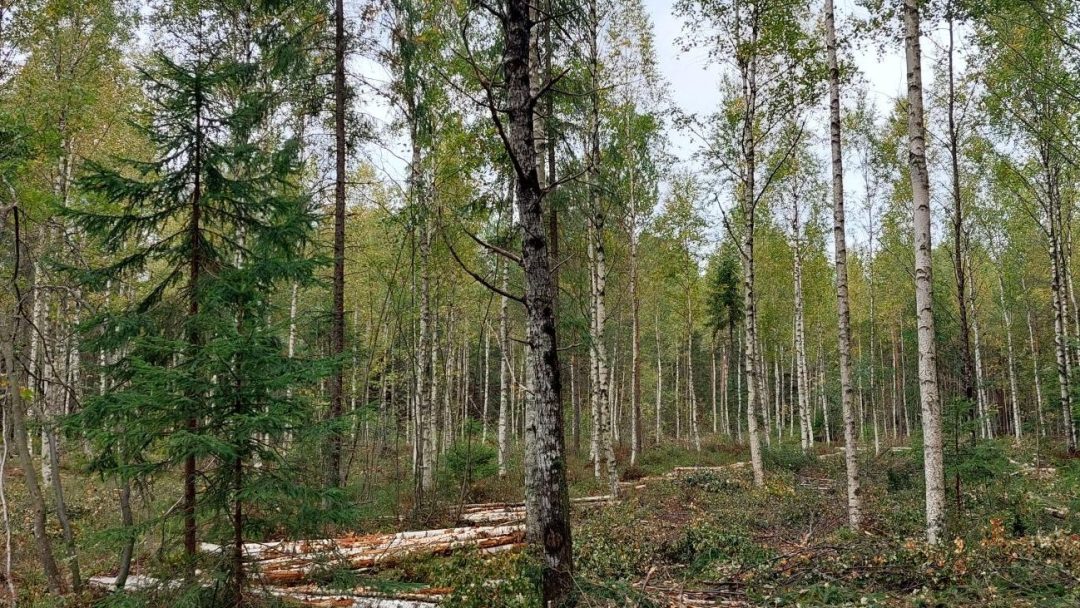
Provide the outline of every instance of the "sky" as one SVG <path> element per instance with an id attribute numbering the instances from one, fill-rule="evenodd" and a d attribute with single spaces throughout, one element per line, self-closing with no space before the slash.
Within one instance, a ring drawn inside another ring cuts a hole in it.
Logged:
<path id="1" fill-rule="evenodd" d="M 704 49 L 681 50 L 678 40 L 684 33 L 684 21 L 673 14 L 671 0 L 645 0 L 645 5 L 653 21 L 656 47 L 660 72 L 669 83 L 669 91 L 675 104 L 686 113 L 707 113 L 715 110 L 717 105 L 718 81 L 719 70 L 712 66 Z M 875 49 L 857 53 L 854 59 L 867 84 L 867 91 L 882 113 L 889 108 L 891 99 L 905 93 L 905 70 L 902 49 L 898 47 L 880 56 Z M 693 151 L 693 142 L 683 134 L 673 133 L 672 142 L 676 154 L 685 160 Z M 864 13 L 850 0 L 837 0 L 836 9 L 839 21 L 851 15 Z"/>
<path id="2" fill-rule="evenodd" d="M 652 22 L 659 71 L 666 83 L 669 98 L 682 112 L 690 114 L 706 114 L 716 110 L 719 99 L 719 81 L 720 67 L 710 62 L 705 49 L 682 50 L 679 39 L 684 33 L 684 21 L 673 13 L 672 0 L 643 0 Z M 882 50 L 871 48 L 849 50 L 859 71 L 862 86 L 877 107 L 879 116 L 885 116 L 891 111 L 894 99 L 906 94 L 906 72 L 902 44 L 899 40 Z M 388 178 L 400 184 L 407 165 L 406 141 L 402 138 L 383 141 L 367 149 L 368 160 Z M 690 169 L 695 166 L 694 152 L 698 144 L 690 134 L 674 129 L 668 129 L 668 151 Z M 371 81 L 384 81 L 388 78 L 384 68 L 369 59 L 355 58 L 351 71 Z M 943 38 L 942 32 L 930 32 L 923 42 L 924 80 L 931 80 L 931 61 L 942 47 L 939 43 Z M 379 125 L 388 126 L 392 113 L 382 100 L 369 100 L 361 110 Z M 845 21 L 854 17 L 864 17 L 866 13 L 851 0 L 836 0 L 838 27 L 843 35 Z M 854 163 L 849 161 L 845 189 L 852 200 L 857 200 L 861 192 L 861 183 L 851 171 Z M 866 241 L 866 233 L 858 217 L 849 219 L 849 238 L 857 245 Z M 710 240 L 714 242 L 719 238 L 720 210 L 704 208 L 702 212 L 714 227 Z M 820 131 L 819 154 L 824 160 L 828 158 L 828 144 L 823 127 Z M 958 66 L 963 64 L 962 58 L 958 58 Z M 852 91 L 850 86 L 842 94 Z"/>
<path id="3" fill-rule="evenodd" d="M 671 0 L 644 0 L 653 23 L 659 71 L 669 84 L 668 91 L 674 104 L 684 112 L 692 114 L 706 114 L 717 110 L 720 69 L 709 59 L 705 49 L 683 50 L 678 39 L 685 34 L 684 20 L 674 14 Z M 858 68 L 869 98 L 877 107 L 879 116 L 884 116 L 891 110 L 893 98 L 906 94 L 906 69 L 902 46 L 897 44 L 881 53 L 876 49 L 857 50 L 853 58 Z M 670 152 L 693 168 L 693 156 L 698 143 L 688 134 L 672 129 L 669 133 Z M 865 12 L 849 0 L 837 0 L 835 8 L 840 29 L 844 20 L 853 16 L 864 16 Z M 713 229 L 709 231 L 712 243 L 704 245 L 708 250 L 720 237 L 720 214 L 718 209 L 703 208 L 702 212 L 708 218 Z M 857 243 L 867 241 L 867 234 L 856 217 L 849 221 L 849 236 Z M 860 188 L 857 180 L 849 178 L 845 180 L 845 190 L 851 195 L 858 195 Z M 828 158 L 827 140 L 821 139 L 819 154 L 824 159 Z M 849 173 L 853 165 L 849 162 L 845 173 Z M 830 250 L 832 246 L 831 239 L 827 239 Z"/>

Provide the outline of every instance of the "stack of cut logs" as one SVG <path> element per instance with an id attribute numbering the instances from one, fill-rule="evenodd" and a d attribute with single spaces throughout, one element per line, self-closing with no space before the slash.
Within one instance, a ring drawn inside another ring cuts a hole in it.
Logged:
<path id="1" fill-rule="evenodd" d="M 405 592 L 387 593 L 363 587 L 345 591 L 331 591 L 312 583 L 313 576 L 331 569 L 345 569 L 357 572 L 369 572 L 398 564 L 407 558 L 429 555 L 443 555 L 464 549 L 473 549 L 487 555 L 522 547 L 525 534 L 525 508 L 523 503 L 467 504 L 455 510 L 460 525 L 456 527 L 382 534 L 352 535 L 327 539 L 247 543 L 242 547 L 248 575 L 266 593 L 291 600 L 301 605 L 319 608 L 430 608 L 435 606 L 451 589 L 427 588 Z M 173 582 L 132 575 L 125 586 L 130 589 L 168 586 Z M 610 495 L 574 499 L 572 503 L 580 505 L 598 505 L 612 502 Z M 101 588 L 115 589 L 115 577 L 100 576 L 91 579 L 91 584 Z M 201 551 L 219 553 L 232 548 L 203 542 Z"/>
<path id="2" fill-rule="evenodd" d="M 442 555 L 463 549 L 474 549 L 487 555 L 520 547 L 524 542 L 525 507 L 523 503 L 484 503 L 464 505 L 453 510 L 458 522 L 458 527 L 393 533 L 343 536 L 339 538 L 255 543 L 245 543 L 243 550 L 249 575 L 266 593 L 291 600 L 305 606 L 320 608 L 434 608 L 451 589 L 428 588 L 392 593 L 361 587 L 345 591 L 331 591 L 311 582 L 314 575 L 333 569 L 346 569 L 358 572 L 367 572 L 398 564 L 407 558 L 428 555 Z M 667 589 L 653 585 L 647 591 L 671 606 L 727 606 L 742 605 L 725 598 L 726 592 Z M 674 478 L 694 472 L 738 469 L 746 463 L 710 467 L 678 467 L 664 475 L 620 483 L 624 489 L 643 489 L 648 482 Z M 128 580 L 127 588 L 165 587 L 176 583 L 133 574 Z M 614 497 L 606 495 L 573 499 L 572 504 L 580 506 L 594 506 L 614 503 Z M 91 584 L 101 588 L 115 589 L 115 577 L 99 576 L 91 579 Z M 203 542 L 202 551 L 221 552 L 230 548 Z"/>
<path id="3" fill-rule="evenodd" d="M 434 554 L 446 554 L 458 549 L 473 547 L 485 553 L 493 553 L 514 548 L 524 542 L 524 526 L 520 524 L 473 526 L 357 536 L 353 535 L 330 539 L 244 544 L 245 560 L 254 579 L 271 586 L 295 585 L 308 581 L 311 573 L 327 568 L 346 569 L 359 572 L 369 571 L 399 563 L 407 557 Z M 204 551 L 220 551 L 222 547 L 204 543 L 202 547 Z"/>

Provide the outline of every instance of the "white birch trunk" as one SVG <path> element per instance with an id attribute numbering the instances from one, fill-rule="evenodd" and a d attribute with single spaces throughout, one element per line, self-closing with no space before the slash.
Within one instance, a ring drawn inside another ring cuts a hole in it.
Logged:
<path id="1" fill-rule="evenodd" d="M 1015 359 L 1011 317 L 1006 303 L 1003 277 L 999 272 L 998 276 L 999 290 L 999 298 L 1006 334 L 1007 369 L 1009 384 L 1009 393 L 1012 413 L 1014 438 L 1018 441 L 1023 437 L 1022 421 L 1018 396 L 1018 386 L 1015 367 Z"/>
<path id="2" fill-rule="evenodd" d="M 497 455 L 499 476 L 503 477 L 507 475 L 509 442 L 509 429 L 511 378 L 511 355 L 509 337 L 508 298 L 500 295 L 499 332 L 500 364 L 499 412 L 497 432 Z M 509 284 L 508 276 L 510 267 L 504 261 L 501 282 L 501 287 L 505 293 Z"/>
<path id="3" fill-rule="evenodd" d="M 932 257 L 929 177 L 926 162 L 922 80 L 919 6 L 917 0 L 904 0 L 903 13 L 904 19 L 908 93 L 908 123 L 910 174 L 914 206 L 913 219 L 915 246 L 915 273 L 919 352 L 919 379 L 923 432 L 927 541 L 933 545 L 941 541 L 944 530 L 944 474 L 942 452 L 941 408 L 938 390 L 932 290 Z"/>
<path id="4" fill-rule="evenodd" d="M 847 263 L 842 154 L 839 75 L 833 0 L 826 0 L 825 9 L 826 35 L 829 75 L 830 105 L 830 129 L 832 172 L 832 189 L 834 208 L 833 223 L 838 311 L 838 332 L 841 392 L 841 403 L 844 431 L 848 518 L 850 527 L 857 529 L 861 526 L 861 497 L 853 410 L 850 313 L 847 279 Z"/>

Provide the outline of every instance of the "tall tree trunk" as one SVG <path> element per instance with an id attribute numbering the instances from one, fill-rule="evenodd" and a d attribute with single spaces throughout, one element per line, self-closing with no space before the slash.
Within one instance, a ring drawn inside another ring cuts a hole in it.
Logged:
<path id="1" fill-rule="evenodd" d="M 605 338 L 607 319 L 606 300 L 607 270 L 606 251 L 604 237 L 606 218 L 599 192 L 600 142 L 599 57 L 598 53 L 599 19 L 596 0 L 591 0 L 588 5 L 589 16 L 588 27 L 588 55 L 592 88 L 588 138 L 588 171 L 591 176 L 588 192 L 589 211 L 588 220 L 590 269 L 592 278 L 590 295 L 591 327 L 589 340 L 595 376 L 592 392 L 596 414 L 594 435 L 596 446 L 594 465 L 595 476 L 599 479 L 602 459 L 608 475 L 611 494 L 617 494 L 617 474 L 613 446 L 613 425 L 611 372 Z"/>
<path id="2" fill-rule="evenodd" d="M 545 193 L 538 181 L 532 117 L 536 101 L 531 92 L 528 62 L 532 24 L 529 0 L 508 0 L 503 24 L 505 36 L 503 63 L 508 96 L 509 150 L 517 171 L 516 201 L 522 240 L 522 260 L 525 278 L 525 309 L 530 389 L 526 396 L 525 468 L 527 540 L 543 554 L 542 597 L 544 606 L 558 606 L 569 594 L 572 587 L 572 552 L 561 401 L 560 373 L 554 310 L 555 291 L 544 224 L 543 199 Z"/>
<path id="3" fill-rule="evenodd" d="M 1067 281 L 1062 242 L 1061 201 L 1057 182 L 1059 175 L 1056 165 L 1052 159 L 1051 143 L 1043 142 L 1040 146 L 1040 156 L 1047 183 L 1047 206 L 1052 278 L 1051 288 L 1053 297 L 1056 359 L 1060 401 L 1062 413 L 1063 429 L 1067 450 L 1071 453 L 1077 450 L 1072 410 L 1071 371 L 1069 345 L 1070 339 L 1068 321 Z"/>
<path id="4" fill-rule="evenodd" d="M 430 265 L 432 232 L 430 226 L 430 218 L 425 217 L 418 227 L 419 236 L 420 292 L 418 347 L 416 357 L 416 387 L 415 438 L 419 470 L 419 495 L 422 501 L 434 488 L 434 463 L 437 440 L 435 433 L 435 418 L 437 413 L 435 407 L 435 359 L 436 355 L 435 322 L 432 310 Z M 422 206 L 420 190 L 420 151 L 418 142 L 414 138 L 413 149 L 413 165 L 411 170 L 414 204 Z M 422 208 L 417 213 L 426 214 Z"/>
<path id="5" fill-rule="evenodd" d="M 793 201 L 792 227 L 794 234 L 793 252 L 794 256 L 794 287 L 795 345 L 798 412 L 800 428 L 800 441 L 803 452 L 808 451 L 814 446 L 810 427 L 809 380 L 807 368 L 806 354 L 802 272 L 802 231 L 799 214 L 799 203 L 796 197 Z"/>
<path id="6" fill-rule="evenodd" d="M 932 295 L 932 261 L 930 193 L 925 151 L 925 135 L 921 65 L 920 18 L 918 0 L 904 0 L 904 15 L 908 92 L 908 123 L 910 176 L 914 206 L 913 220 L 915 247 L 915 278 L 918 327 L 920 396 L 923 431 L 927 539 L 930 544 L 939 544 L 944 530 L 944 474 L 942 452 L 941 408 L 938 390 L 936 352 Z"/>
<path id="7" fill-rule="evenodd" d="M 483 380 L 481 389 L 483 393 L 482 404 L 482 443 L 486 443 L 487 439 L 489 419 L 490 383 L 490 341 L 491 331 L 490 322 L 486 322 L 483 331 L 484 331 Z"/>
<path id="8" fill-rule="evenodd" d="M 819 354 L 819 391 L 820 405 L 822 409 L 825 440 L 827 446 L 831 446 L 832 442 L 831 428 L 829 417 L 829 405 L 826 394 L 826 378 L 824 357 L 823 354 Z M 819 336 L 819 353 L 823 352 L 823 346 Z"/>
<path id="9" fill-rule="evenodd" d="M 874 280 L 874 232 L 873 223 L 874 219 L 873 208 L 869 196 L 867 200 L 869 229 L 868 242 L 869 240 L 868 255 L 869 261 L 867 270 L 868 276 L 868 298 L 869 302 L 868 337 L 869 346 L 868 358 L 869 404 L 873 423 L 874 443 L 875 455 L 880 454 L 880 441 L 878 423 L 876 395 L 876 312 L 876 286 Z M 862 399 L 862 391 L 860 386 L 860 399 Z"/>
<path id="10" fill-rule="evenodd" d="M 188 239 L 191 252 L 188 281 L 188 319 L 187 338 L 190 358 L 194 358 L 201 345 L 201 335 L 194 320 L 199 313 L 200 284 L 203 260 L 201 255 L 203 246 L 201 230 L 202 160 L 204 137 L 201 112 L 203 104 L 202 92 L 197 90 L 195 102 L 195 123 L 196 141 L 194 153 L 194 182 L 191 197 Z M 182 506 L 185 554 L 189 577 L 194 575 L 197 549 L 196 488 L 197 462 L 194 454 L 190 453 L 185 457 L 183 476 L 183 497 Z M 186 420 L 187 431 L 194 436 L 198 430 L 198 419 L 193 416 Z M 202 401 L 196 390 L 191 396 L 193 404 Z"/>
<path id="11" fill-rule="evenodd" d="M 434 489 L 434 475 L 437 464 L 439 445 L 439 409 L 438 405 L 439 387 L 439 323 L 438 304 L 433 302 L 431 315 L 430 344 L 430 397 L 428 414 L 425 419 L 425 451 L 424 455 L 427 460 L 425 468 L 426 472 L 430 476 L 428 480 L 430 484 L 427 489 Z"/>
<path id="12" fill-rule="evenodd" d="M 687 335 L 687 387 L 689 398 L 691 434 L 694 442 L 695 450 L 700 452 L 701 448 L 698 414 L 698 408 L 693 371 L 694 364 L 693 357 L 694 348 L 693 335 L 693 309 L 691 296 L 692 292 L 688 288 L 687 293 L 688 330 Z"/>
<path id="13" fill-rule="evenodd" d="M 978 422 L 982 438 L 989 439 L 994 437 L 993 420 L 991 416 L 991 407 L 987 393 L 982 356 L 981 334 L 979 329 L 977 305 L 976 299 L 977 295 L 973 285 L 971 291 L 970 298 L 972 334 L 974 345 L 974 353 L 977 403 L 979 417 Z"/>
<path id="14" fill-rule="evenodd" d="M 1039 437 L 1045 436 L 1046 430 L 1043 414 L 1043 401 L 1041 381 L 1041 372 L 1039 362 L 1039 354 L 1035 334 L 1033 318 L 1030 302 L 1026 303 L 1026 318 L 1029 341 L 1029 349 L 1032 361 L 1033 375 L 1033 381 L 1035 393 L 1035 407 L 1037 416 L 1038 430 Z M 1021 276 L 1021 289 L 1026 295 L 1026 282 Z"/>
<path id="15" fill-rule="evenodd" d="M 955 119 L 954 24 L 952 0 L 950 0 L 947 9 L 948 41 L 947 60 L 948 82 L 948 102 L 947 106 L 948 128 L 948 141 L 951 175 L 951 193 L 953 206 L 952 225 L 954 251 L 953 256 L 954 273 L 956 284 L 960 330 L 960 343 L 962 370 L 961 380 L 964 398 L 967 402 L 969 420 L 976 419 L 971 409 L 977 406 L 975 362 L 972 355 L 970 322 L 968 312 L 968 301 L 966 293 L 966 279 L 967 273 L 964 262 L 964 220 L 959 167 L 959 134 Z M 973 425 L 972 430 L 974 440 L 975 429 Z"/>
<path id="16" fill-rule="evenodd" d="M 14 352 L 14 344 L 17 334 L 6 322 L 4 339 L 0 346 L 3 350 L 2 354 L 7 383 L 7 393 L 5 419 L 9 420 L 14 440 L 14 446 L 22 469 L 30 507 L 33 535 L 48 589 L 51 594 L 58 595 L 65 591 L 65 585 L 54 557 L 51 543 L 46 526 L 46 505 L 29 447 L 27 428 L 25 418 L 26 407 L 19 389 L 22 385 L 15 370 L 18 365 Z M 22 246 L 17 241 L 15 247 Z M 21 213 L 17 208 L 15 214 Z"/>
<path id="17" fill-rule="evenodd" d="M 1023 432 L 1022 427 L 1022 421 L 1018 396 L 1018 382 L 1017 382 L 1011 317 L 1005 298 L 1005 288 L 1002 273 L 998 272 L 999 300 L 1002 312 L 1006 335 L 1007 368 L 1009 384 L 1009 400 L 1011 404 L 1014 437 L 1017 441 L 1021 440 Z"/>
<path id="18" fill-rule="evenodd" d="M 77 549 L 68 513 L 60 472 L 59 450 L 57 444 L 57 439 L 54 431 L 50 430 L 47 436 L 47 445 L 42 447 L 46 457 L 51 462 L 54 473 L 51 478 L 50 483 L 54 497 L 54 503 L 57 519 L 60 524 L 66 552 L 65 558 L 71 575 L 72 587 L 73 591 L 77 593 L 81 591 L 82 585 Z"/>
<path id="19" fill-rule="evenodd" d="M 895 325 L 891 329 L 891 337 L 890 341 L 892 366 L 891 377 L 891 394 L 892 416 L 893 427 L 894 431 L 893 435 L 894 439 L 899 438 L 899 394 L 900 390 L 899 383 L 899 368 L 898 331 Z"/>
<path id="20" fill-rule="evenodd" d="M 737 357 L 735 369 L 736 383 L 737 409 L 736 422 L 736 441 L 742 443 L 742 432 L 743 410 L 744 405 L 743 396 L 742 380 L 745 367 L 745 361 L 744 349 L 742 343 L 742 335 L 740 334 L 738 347 L 735 352 Z"/>
<path id="21" fill-rule="evenodd" d="M 628 230 L 629 234 L 629 282 L 632 324 L 631 333 L 631 448 L 630 465 L 635 464 L 643 447 L 642 441 L 643 425 L 641 407 L 642 398 L 641 385 L 641 359 L 640 296 L 638 282 L 638 250 L 637 215 L 633 175 L 631 171 L 630 182 L 630 218 Z M 633 168 L 633 160 L 629 165 Z"/>
<path id="22" fill-rule="evenodd" d="M 346 47 L 343 0 L 335 0 L 334 87 L 335 163 L 333 269 L 332 308 L 330 335 L 330 356 L 334 362 L 329 384 L 330 397 L 329 414 L 331 429 L 327 454 L 327 480 L 330 487 L 339 487 L 342 483 L 342 437 L 337 425 L 343 410 L 343 371 L 339 360 L 344 352 L 344 266 L 345 262 L 346 146 L 345 120 L 346 112 L 345 73 Z"/>
<path id="23" fill-rule="evenodd" d="M 847 261 L 841 130 L 839 73 L 835 27 L 835 14 L 833 0 L 825 0 L 826 39 L 828 59 L 830 99 L 830 129 L 832 168 L 833 224 L 838 312 L 838 344 L 841 390 L 841 405 L 844 430 L 848 517 L 850 527 L 857 529 L 861 526 L 861 498 L 853 406 L 850 314 L 847 278 Z"/>
<path id="24" fill-rule="evenodd" d="M 241 497 L 244 488 L 243 483 L 243 456 L 236 455 L 232 473 L 233 511 L 231 516 L 233 543 L 231 554 L 231 573 L 233 588 L 232 604 L 238 608 L 245 605 L 244 596 L 245 575 L 244 560 L 243 510 Z"/>
<path id="25" fill-rule="evenodd" d="M 675 416 L 675 438 L 677 442 L 681 442 L 682 437 L 681 422 L 681 412 L 680 405 L 682 393 L 680 391 L 680 374 L 681 366 L 680 357 L 678 351 L 678 346 L 676 345 L 675 359 L 674 364 L 675 368 L 674 372 L 673 401 L 673 408 Z"/>
<path id="26" fill-rule="evenodd" d="M 722 422 L 724 433 L 730 438 L 732 432 L 731 427 L 730 404 L 730 365 L 731 353 L 735 346 L 731 335 L 729 333 L 729 339 L 727 343 L 722 346 L 721 363 L 720 369 L 721 377 L 720 381 L 721 391 L 721 402 Z"/>
<path id="27" fill-rule="evenodd" d="M 500 369 L 500 388 L 497 439 L 498 469 L 500 477 L 506 476 L 508 468 L 510 401 L 512 352 L 510 347 L 508 309 L 509 299 L 505 296 L 500 296 L 499 327 Z M 501 288 L 505 293 L 509 286 L 509 264 L 504 261 L 501 276 Z M 510 203 L 513 204 L 513 195 L 511 194 Z"/>
<path id="28" fill-rule="evenodd" d="M 655 331 L 657 372 L 656 383 L 655 418 L 655 442 L 659 446 L 662 435 L 662 400 L 663 378 L 662 359 L 659 322 L 659 312 L 655 317 L 654 327 Z"/>
<path id="29" fill-rule="evenodd" d="M 759 417 L 758 412 L 760 402 L 767 408 L 767 401 L 759 401 L 761 394 L 758 378 L 755 326 L 754 319 L 756 314 L 755 310 L 753 248 L 754 241 L 751 221 L 743 242 L 744 302 L 746 317 L 744 324 L 744 355 L 747 380 L 747 425 L 750 447 L 754 484 L 759 487 L 764 486 L 764 471 L 761 452 L 761 439 L 759 435 Z"/>
<path id="30" fill-rule="evenodd" d="M 710 387 L 712 418 L 712 432 L 715 436 L 719 431 L 719 413 L 717 397 L 717 386 L 718 380 L 717 376 L 718 372 L 716 360 L 716 353 L 717 347 L 716 340 L 714 335 L 710 348 Z"/>
<path id="31" fill-rule="evenodd" d="M 910 437 L 911 435 L 911 429 L 910 416 L 908 404 L 906 350 L 901 326 L 900 339 L 900 363 L 901 375 L 900 388 L 905 427 L 905 434 Z"/>
<path id="32" fill-rule="evenodd" d="M 580 401 L 577 396 L 576 381 L 575 358 L 571 355 L 569 368 L 570 382 L 570 396 L 573 415 L 572 426 L 573 449 L 575 454 L 580 454 L 580 443 L 581 435 L 580 431 L 581 419 Z"/>
<path id="33" fill-rule="evenodd" d="M 756 304 L 753 322 L 756 339 L 754 368 L 755 372 L 754 380 L 757 386 L 758 402 L 759 406 L 758 411 L 761 421 L 763 433 L 762 434 L 766 447 L 771 447 L 771 399 L 769 389 L 767 365 L 764 355 L 765 351 L 757 325 L 756 318 Z"/>
<path id="34" fill-rule="evenodd" d="M 778 442 L 782 441 L 783 417 L 783 397 L 782 380 L 783 374 L 781 364 L 783 353 L 778 347 L 774 351 L 773 365 L 774 409 L 773 418 Z"/>

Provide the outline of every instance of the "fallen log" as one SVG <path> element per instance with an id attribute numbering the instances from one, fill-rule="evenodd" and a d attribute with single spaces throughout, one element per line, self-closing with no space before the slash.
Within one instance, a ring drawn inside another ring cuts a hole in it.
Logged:
<path id="1" fill-rule="evenodd" d="M 497 509 L 464 513 L 459 517 L 459 523 L 465 523 L 473 525 L 489 525 L 509 523 L 524 520 L 526 516 L 525 508 L 515 508 Z"/>
<path id="2" fill-rule="evenodd" d="M 752 605 L 746 600 L 746 594 L 740 590 L 720 587 L 716 588 L 694 589 L 687 589 L 681 585 L 671 584 L 649 584 L 647 580 L 642 583 L 635 583 L 634 587 L 640 589 L 641 593 L 647 596 L 657 605 L 675 608 L 748 607 Z"/>
<path id="3" fill-rule="evenodd" d="M 351 555 L 402 548 L 412 545 L 421 546 L 448 541 L 465 541 L 510 535 L 522 530 L 522 526 L 471 526 L 381 534 L 351 535 L 328 539 L 310 539 L 289 541 L 250 542 L 243 545 L 244 558 L 249 561 L 262 561 L 322 553 L 333 553 Z M 222 552 L 223 546 L 211 543 L 202 543 L 200 549 L 205 552 Z"/>
<path id="4" fill-rule="evenodd" d="M 175 588 L 181 585 L 181 581 L 169 580 L 161 580 L 150 576 L 135 574 L 129 574 L 125 582 L 124 590 L 142 590 L 168 588 Z M 116 590 L 117 577 L 101 575 L 103 576 L 93 576 L 88 581 L 89 586 L 94 587 L 111 590 Z"/>
<path id="5" fill-rule="evenodd" d="M 726 465 L 712 466 L 682 466 L 673 468 L 669 475 L 673 477 L 700 472 L 719 472 L 742 468 L 746 463 L 740 461 Z"/>
<path id="6" fill-rule="evenodd" d="M 448 588 L 428 588 L 398 593 L 386 593 L 362 587 L 345 592 L 330 591 L 311 584 L 298 587 L 266 587 L 261 590 L 271 595 L 314 608 L 434 608 L 453 590 Z"/>
<path id="7" fill-rule="evenodd" d="M 518 548 L 524 541 L 524 524 L 495 526 L 475 526 L 406 532 L 299 541 L 280 541 L 272 543 L 246 543 L 243 548 L 245 559 L 255 579 L 270 585 L 295 585 L 307 580 L 312 572 L 324 567 L 338 567 L 356 571 L 367 571 L 399 563 L 407 557 L 426 555 L 442 555 L 464 548 L 475 548 L 482 553 L 491 554 Z M 221 546 L 204 543 L 203 550 L 218 552 L 222 550 Z"/>
<path id="8" fill-rule="evenodd" d="M 453 590 L 448 588 L 427 588 L 398 593 L 388 593 L 362 587 L 345 592 L 327 590 L 314 585 L 305 585 L 296 587 L 266 587 L 251 589 L 252 594 L 261 593 L 290 600 L 299 604 L 313 608 L 435 608 Z M 143 590 L 176 587 L 180 585 L 179 581 L 163 580 L 148 576 L 132 574 L 128 578 L 125 589 L 134 590 Z M 94 576 L 89 579 L 89 586 L 111 590 L 116 590 L 116 576 Z"/>
<path id="9" fill-rule="evenodd" d="M 459 523 L 475 525 L 490 525 L 511 523 L 524 520 L 526 515 L 524 503 L 519 503 L 497 502 L 499 503 L 481 503 L 467 504 L 460 507 Z M 571 504 L 581 506 L 591 506 L 601 504 L 610 504 L 616 501 L 609 495 L 602 495 L 598 496 L 588 496 L 571 499 Z"/>

